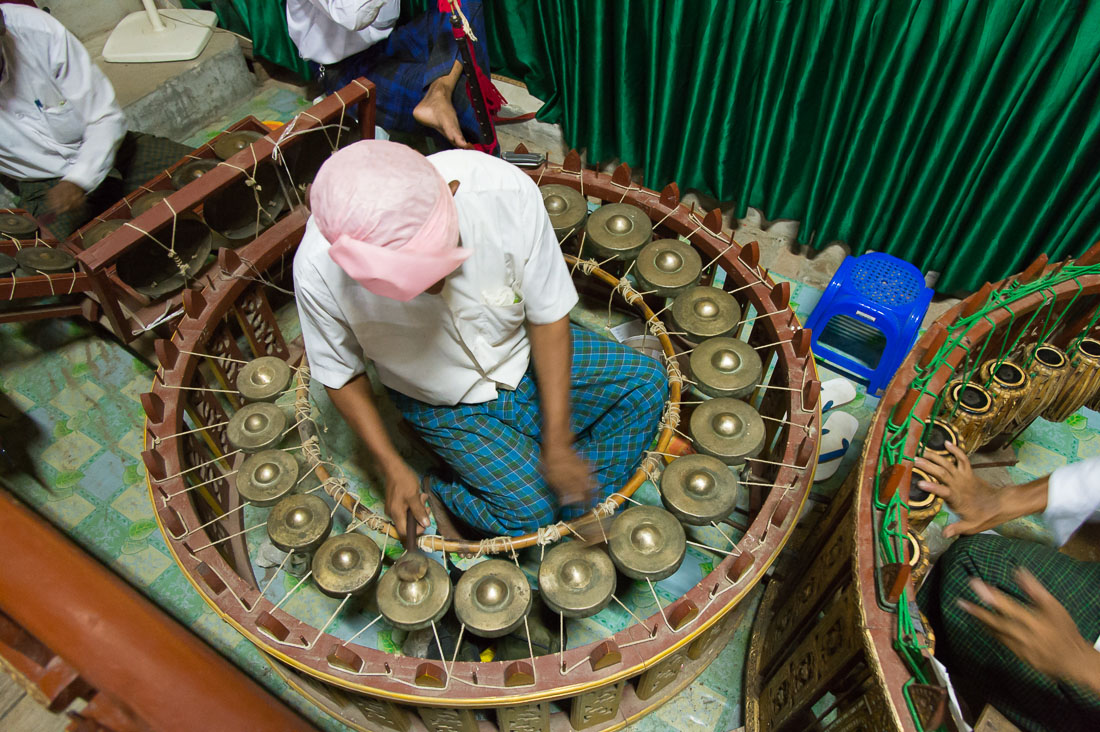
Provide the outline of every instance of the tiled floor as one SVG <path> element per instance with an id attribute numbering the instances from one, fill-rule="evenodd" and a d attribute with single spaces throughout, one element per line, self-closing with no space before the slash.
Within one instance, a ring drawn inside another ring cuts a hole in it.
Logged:
<path id="1" fill-rule="evenodd" d="M 343 727 L 300 698 L 271 672 L 254 647 L 226 624 L 202 601 L 175 565 L 153 520 L 140 459 L 142 414 L 138 396 L 148 389 L 153 373 L 128 351 L 81 325 L 65 322 L 41 322 L 0 327 L 0 389 L 10 397 L 25 417 L 4 432 L 21 435 L 26 464 L 36 467 L 39 480 L 17 475 L 9 481 L 24 500 L 274 692 L 326 729 L 340 731 Z M 633 726 L 639 732 L 674 729 L 689 732 L 727 731 L 741 725 L 741 674 L 748 629 L 746 622 L 733 642 L 690 688 L 662 709 Z M 1100 454 L 1100 415 L 1084 413 L 1061 425 L 1038 422 L 1019 445 L 1020 463 L 1004 476 L 1023 481 L 1077 457 Z M 308 102 L 285 88 L 270 86 L 216 123 L 187 141 L 199 145 L 225 125 L 249 113 L 262 120 L 286 120 Z M 54 716 L 32 718 L 31 701 L 9 685 L 0 685 L 0 720 L 0 728 L 17 731 L 62 728 Z M 742 221 L 736 236 L 761 239 L 765 255 L 775 262 L 790 259 L 788 268 L 774 267 L 772 274 L 796 277 L 808 267 L 766 228 Z M 862 438 L 878 400 L 864 396 L 861 389 L 856 401 L 842 408 L 859 419 L 861 430 L 836 476 L 814 488 L 816 493 L 828 497 L 858 459 Z M 822 273 L 792 279 L 792 301 L 803 319 L 819 298 Z"/>

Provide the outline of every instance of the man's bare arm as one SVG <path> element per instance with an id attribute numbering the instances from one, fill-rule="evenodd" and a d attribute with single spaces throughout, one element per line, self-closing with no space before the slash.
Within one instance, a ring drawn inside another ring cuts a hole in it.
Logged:
<path id="1" fill-rule="evenodd" d="M 405 536 L 407 508 L 411 508 L 421 525 L 417 530 L 421 531 L 429 525 L 429 515 L 420 492 L 419 478 L 399 454 L 389 437 L 382 419 L 373 401 L 369 380 L 365 374 L 360 374 L 339 389 L 326 388 L 331 399 L 345 419 L 375 459 L 385 482 L 385 507 L 399 534 Z"/>
<path id="2" fill-rule="evenodd" d="M 528 323 L 528 333 L 532 349 L 532 357 L 540 398 L 542 422 L 542 468 L 547 481 L 563 505 L 589 502 L 595 488 L 590 466 L 577 454 L 572 445 L 574 437 L 571 427 L 570 392 L 571 384 L 572 342 L 568 316 L 552 323 L 540 325 Z"/>

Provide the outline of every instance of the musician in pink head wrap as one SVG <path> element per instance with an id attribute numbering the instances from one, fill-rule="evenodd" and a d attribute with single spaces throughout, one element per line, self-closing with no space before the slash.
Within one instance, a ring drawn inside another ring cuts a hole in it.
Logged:
<path id="1" fill-rule="evenodd" d="M 654 435 L 666 394 L 663 370 L 657 362 L 593 333 L 570 326 L 568 315 L 578 298 L 537 187 L 522 171 L 494 157 L 472 151 L 453 150 L 426 157 L 398 143 L 369 140 L 356 143 L 334 154 L 321 168 L 310 192 L 311 215 L 293 265 L 297 302 L 311 372 L 371 453 L 384 480 L 386 512 L 404 535 L 406 512 L 411 509 L 422 530 L 429 525 L 428 499 L 442 534 L 518 535 L 563 518 L 573 518 L 626 481 Z M 365 367 L 368 360 L 400 413 L 450 466 L 450 474 L 419 477 L 393 446 L 375 403 Z"/>

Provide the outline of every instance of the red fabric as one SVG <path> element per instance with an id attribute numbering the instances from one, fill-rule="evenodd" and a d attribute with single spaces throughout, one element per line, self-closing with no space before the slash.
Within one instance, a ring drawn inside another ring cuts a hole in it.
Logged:
<path id="1" fill-rule="evenodd" d="M 500 110 L 506 101 L 477 63 L 472 43 L 461 27 L 452 27 L 452 33 L 457 43 L 466 43 L 474 70 L 474 75 L 487 109 L 492 137 L 491 143 L 473 143 L 474 149 L 492 154 L 497 150 L 498 144 L 494 123 Z M 461 0 L 438 0 L 438 8 L 440 12 L 450 15 L 452 6 L 461 7 Z M 471 80 L 467 74 L 466 83 L 467 95 L 472 105 L 475 103 L 471 89 Z"/>

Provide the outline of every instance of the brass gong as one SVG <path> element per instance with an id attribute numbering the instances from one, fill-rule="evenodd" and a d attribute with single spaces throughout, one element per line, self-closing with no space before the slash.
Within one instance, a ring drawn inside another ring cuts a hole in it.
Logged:
<path id="1" fill-rule="evenodd" d="M 515 563 L 499 559 L 489 559 L 474 566 L 465 572 L 457 583 L 454 593 L 454 606 L 457 619 L 476 635 L 486 638 L 496 638 L 509 634 L 520 626 L 532 606 L 533 596 L 526 575 Z"/>
<path id="2" fill-rule="evenodd" d="M 273 505 L 293 491 L 299 480 L 300 472 L 297 460 L 291 453 L 277 449 L 268 449 L 251 455 L 242 462 L 236 473 L 236 487 L 241 498 L 259 507 L 267 507 Z"/>
<path id="3" fill-rule="evenodd" d="M 298 136 L 296 145 L 284 150 L 292 181 L 301 191 L 315 179 L 317 173 L 325 161 L 333 154 L 335 149 L 346 147 L 362 138 L 358 126 L 342 125 L 338 127 L 334 123 L 320 128 L 314 128 L 306 134 Z"/>
<path id="4" fill-rule="evenodd" d="M 190 160 L 179 167 L 169 175 L 174 188 L 178 190 L 200 178 L 219 164 L 219 160 L 212 158 L 200 158 Z"/>
<path id="5" fill-rule="evenodd" d="M 227 427 L 228 439 L 233 446 L 247 453 L 254 453 L 275 446 L 281 440 L 286 429 L 287 417 L 281 408 L 270 403 L 260 402 L 244 406 L 232 416 Z"/>
<path id="6" fill-rule="evenodd" d="M 577 541 L 567 541 L 554 546 L 545 555 L 539 566 L 538 581 L 542 601 L 552 610 L 570 618 L 585 618 L 596 614 L 609 604 L 615 589 L 615 572 L 613 563 L 605 551 L 597 547 L 587 546 Z"/>
<path id="7" fill-rule="evenodd" d="M 765 427 L 762 419 L 756 410 L 745 402 L 729 398 L 716 398 L 704 402 L 695 409 L 690 418 L 690 427 L 693 443 L 697 451 L 717 458 L 728 465 L 741 465 L 749 458 L 759 455 L 763 448 L 765 439 Z"/>
<path id="8" fill-rule="evenodd" d="M 260 132 L 248 130 L 242 130 L 222 134 L 211 145 L 216 156 L 222 160 L 226 160 L 241 151 L 249 147 L 264 136 Z"/>
<path id="9" fill-rule="evenodd" d="M 284 498 L 273 507 L 268 517 L 267 532 L 272 544 L 282 551 L 308 553 L 318 548 L 330 533 L 332 525 L 331 511 L 325 501 L 316 495 L 308 494 L 295 494 Z"/>
<path id="10" fill-rule="evenodd" d="M 120 228 L 125 224 L 125 219 L 110 219 L 98 222 L 83 232 L 80 241 L 80 245 L 82 249 L 87 249 Z"/>
<path id="11" fill-rule="evenodd" d="M 671 316 L 676 329 L 686 334 L 685 338 L 692 343 L 698 343 L 710 338 L 729 335 L 737 326 L 741 317 L 741 308 L 732 295 L 718 288 L 711 286 L 695 286 L 676 297 L 671 307 Z"/>
<path id="12" fill-rule="evenodd" d="M 272 163 L 264 160 L 251 171 L 252 179 L 242 177 L 207 197 L 203 207 L 203 217 L 211 229 L 232 241 L 238 242 L 251 239 L 273 224 L 285 205 L 285 200 L 281 191 L 276 170 Z"/>
<path id="13" fill-rule="evenodd" d="M 70 254 L 60 248 L 44 247 L 25 247 L 16 253 L 15 258 L 19 266 L 30 274 L 41 273 L 48 273 L 71 271 L 76 267 L 78 261 Z"/>
<path id="14" fill-rule="evenodd" d="M 650 242 L 638 253 L 635 270 L 640 291 L 653 293 L 659 297 L 676 297 L 695 285 L 701 276 L 702 266 L 700 255 L 689 243 L 676 239 L 661 239 Z"/>
<path id="15" fill-rule="evenodd" d="M 38 230 L 38 224 L 30 217 L 10 212 L 0 212 L 0 235 L 11 237 L 16 239 L 33 238 Z"/>
<path id="16" fill-rule="evenodd" d="M 288 390 L 292 379 L 292 370 L 284 360 L 273 356 L 264 356 L 252 360 L 241 369 L 236 380 L 236 388 L 244 399 L 251 402 L 272 401 Z"/>
<path id="17" fill-rule="evenodd" d="M 559 240 L 563 240 L 567 236 L 580 230 L 588 214 L 587 202 L 579 192 L 568 186 L 557 184 L 549 184 L 540 187 L 544 205 L 550 218 L 551 224 Z"/>
<path id="18" fill-rule="evenodd" d="M 756 350 L 740 339 L 728 337 L 709 338 L 693 349 L 690 355 L 690 366 L 692 377 L 700 391 L 709 396 L 740 398 L 748 397 L 758 385 L 762 377 L 762 362 Z"/>
<path id="19" fill-rule="evenodd" d="M 0 276 L 10 274 L 14 272 L 18 266 L 18 263 L 16 259 L 4 253 L 0 253 Z"/>
<path id="20" fill-rule="evenodd" d="M 683 527 L 672 514 L 663 509 L 646 505 L 639 505 L 625 509 L 612 523 L 608 538 L 608 550 L 613 562 L 623 574 L 632 579 L 658 581 L 669 577 L 679 569 L 686 554 L 686 537 Z"/>
<path id="21" fill-rule="evenodd" d="M 131 205 L 131 214 L 134 219 L 148 211 L 175 192 L 174 190 L 161 190 L 147 193 L 137 198 Z"/>
<path id="22" fill-rule="evenodd" d="M 403 579 L 399 570 L 404 556 L 391 569 L 383 573 L 377 588 L 377 603 L 380 614 L 396 628 L 410 631 L 427 627 L 444 615 L 451 604 L 453 589 L 447 572 L 440 563 L 429 559 L 425 561 L 424 574 L 417 579 Z"/>
<path id="23" fill-rule="evenodd" d="M 739 481 L 729 467 L 717 458 L 700 454 L 690 454 L 674 459 L 664 470 L 660 479 L 660 492 L 665 508 L 683 523 L 699 526 L 722 520 L 730 515 L 738 503 Z"/>
<path id="24" fill-rule="evenodd" d="M 652 234 L 652 222 L 642 209 L 629 204 L 619 203 L 612 203 L 603 205 L 590 215 L 586 224 L 586 242 L 602 257 L 614 257 L 624 260 L 634 259 L 642 248 L 650 241 Z"/>
<path id="25" fill-rule="evenodd" d="M 373 540 L 361 533 L 352 532 L 329 536 L 314 554 L 311 565 L 314 580 L 321 592 L 331 597 L 339 598 L 360 593 L 369 587 L 380 571 L 382 559 L 381 552 Z"/>
<path id="26" fill-rule="evenodd" d="M 210 229 L 195 214 L 183 213 L 153 233 L 153 237 L 142 237 L 137 244 L 118 259 L 116 271 L 119 279 L 144 296 L 155 300 L 180 289 L 203 268 L 213 245 L 213 239 Z M 180 271 L 179 262 L 166 250 L 174 245 L 175 254 L 184 267 L 184 272 Z"/>

